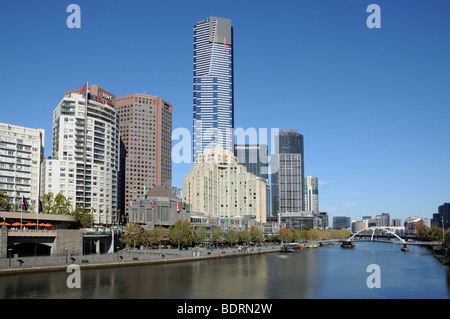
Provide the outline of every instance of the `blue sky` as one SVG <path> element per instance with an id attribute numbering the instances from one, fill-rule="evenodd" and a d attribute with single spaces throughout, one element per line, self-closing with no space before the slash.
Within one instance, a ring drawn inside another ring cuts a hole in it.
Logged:
<path id="1" fill-rule="evenodd" d="M 0 122 L 46 129 L 45 154 L 51 154 L 52 113 L 66 90 L 80 87 L 86 82 L 97 84 L 118 96 L 135 93 L 158 95 L 174 105 L 173 128 L 182 127 L 192 130 L 192 28 L 196 22 L 211 16 L 230 18 L 234 27 L 235 99 L 235 127 L 295 129 L 305 136 L 305 174 L 319 177 L 320 210 L 329 212 L 330 217 L 344 215 L 359 220 L 364 215 L 374 215 L 389 212 L 394 219 L 416 215 L 430 218 L 440 204 L 450 201 L 450 129 L 448 124 L 450 113 L 450 21 L 448 17 L 450 2 L 444 0 L 426 1 L 337 0 L 223 1 L 184 0 L 162 1 L 59 1 L 11 1 L 1 5 L 0 16 L 1 49 L 0 54 Z M 70 29 L 66 26 L 67 6 L 73 2 L 81 7 L 81 29 Z M 381 29 L 368 29 L 366 7 L 373 2 L 381 7 Z M 173 164 L 173 186 L 181 186 L 181 178 L 193 164 Z"/>

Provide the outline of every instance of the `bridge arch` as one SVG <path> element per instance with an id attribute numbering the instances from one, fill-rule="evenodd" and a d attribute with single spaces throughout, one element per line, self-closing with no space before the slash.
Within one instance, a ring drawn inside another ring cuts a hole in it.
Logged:
<path id="1" fill-rule="evenodd" d="M 349 241 L 352 241 L 353 240 L 355 236 L 364 231 L 371 230 L 372 230 L 372 234 L 371 241 L 373 241 L 373 237 L 375 232 L 377 229 L 386 231 L 387 232 L 393 235 L 397 238 L 403 243 L 407 243 L 406 242 L 403 238 L 399 237 L 396 233 L 391 230 L 394 229 L 399 229 L 399 227 L 395 227 L 379 226 L 372 226 L 359 231 L 352 235 L 349 239 Z"/>

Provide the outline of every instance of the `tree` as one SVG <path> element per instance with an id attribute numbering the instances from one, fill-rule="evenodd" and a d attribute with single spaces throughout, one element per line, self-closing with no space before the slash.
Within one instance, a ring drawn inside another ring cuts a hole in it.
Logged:
<path id="1" fill-rule="evenodd" d="M 296 229 L 292 229 L 292 241 L 295 242 L 299 242 L 302 238 L 302 232 L 300 230 Z"/>
<path id="2" fill-rule="evenodd" d="M 74 216 L 78 218 L 78 221 L 79 227 L 87 227 L 91 226 L 92 222 L 92 215 L 85 209 L 84 205 L 80 204 L 77 204 L 75 209 L 72 214 Z"/>
<path id="3" fill-rule="evenodd" d="M 9 208 L 9 202 L 8 197 L 4 192 L 0 190 L 0 210 L 8 210 Z"/>
<path id="4" fill-rule="evenodd" d="M 216 247 L 221 240 L 222 240 L 223 234 L 222 229 L 219 227 L 216 226 L 212 228 L 211 234 L 212 238 L 211 238 L 213 243 L 217 244 L 216 245 Z"/>
<path id="5" fill-rule="evenodd" d="M 167 236 L 165 228 L 161 226 L 157 226 L 151 230 L 147 231 L 145 234 L 145 241 L 152 245 L 158 244 L 158 248 L 160 247 L 162 242 L 167 240 Z"/>
<path id="6" fill-rule="evenodd" d="M 227 240 L 230 245 L 235 245 L 239 240 L 239 236 L 238 232 L 234 229 L 229 229 L 227 232 Z"/>
<path id="7" fill-rule="evenodd" d="M 444 236 L 445 240 L 444 242 L 448 250 L 449 248 L 450 250 L 450 228 L 448 228 L 445 232 Z"/>
<path id="8" fill-rule="evenodd" d="M 291 242 L 293 238 L 293 230 L 291 229 L 286 228 L 282 228 L 277 232 L 277 236 L 278 240 L 285 242 Z"/>
<path id="9" fill-rule="evenodd" d="M 120 240 L 124 243 L 131 246 L 132 247 L 136 247 L 142 243 L 144 242 L 144 231 L 140 225 L 136 223 L 129 223 L 124 227 L 125 232 Z"/>
<path id="10" fill-rule="evenodd" d="M 246 228 L 239 232 L 239 241 L 245 243 L 249 243 L 251 240 L 251 236 L 249 231 Z"/>
<path id="11" fill-rule="evenodd" d="M 62 215 L 70 215 L 71 213 L 71 205 L 69 201 L 67 200 L 65 196 L 60 193 L 59 193 L 55 196 L 54 201 L 54 203 L 51 209 L 51 213 L 53 214 Z"/>
<path id="12" fill-rule="evenodd" d="M 53 200 L 54 202 L 53 198 L 54 196 L 52 192 L 48 192 L 50 193 L 44 194 L 41 198 L 42 205 L 43 211 L 43 213 L 48 214 L 52 213 L 51 212 L 52 207 L 54 203 Z"/>
<path id="13" fill-rule="evenodd" d="M 196 229 L 195 234 L 195 243 L 199 245 L 201 245 L 205 240 L 207 236 L 207 233 L 205 227 L 201 226 L 200 226 Z"/>
<path id="14" fill-rule="evenodd" d="M 176 244 L 179 249 L 181 245 L 186 245 L 188 246 L 192 244 L 194 240 L 194 234 L 195 230 L 191 222 L 187 220 L 182 221 L 178 219 L 174 224 L 170 226 L 170 230 L 168 236 L 169 241 L 174 244 Z"/>
<path id="15" fill-rule="evenodd" d="M 257 243 L 261 242 L 264 238 L 263 234 L 261 230 L 255 226 L 252 226 L 250 230 L 251 239 L 252 241 Z"/>

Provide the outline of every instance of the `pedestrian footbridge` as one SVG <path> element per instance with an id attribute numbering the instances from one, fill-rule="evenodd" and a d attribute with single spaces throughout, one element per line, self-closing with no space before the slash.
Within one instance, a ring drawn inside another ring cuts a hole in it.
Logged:
<path id="1" fill-rule="evenodd" d="M 437 241 L 407 241 L 396 233 L 397 229 L 398 230 L 404 229 L 402 227 L 386 226 L 372 226 L 359 231 L 352 235 L 347 241 L 354 241 L 356 236 L 371 236 L 370 241 L 380 241 L 375 239 L 374 238 L 375 234 L 377 230 L 381 231 L 394 236 L 397 240 L 383 240 L 383 242 L 387 242 L 397 244 L 403 244 L 405 249 L 407 245 L 412 245 L 433 246 L 431 247 L 437 246 L 441 246 L 443 242 Z"/>

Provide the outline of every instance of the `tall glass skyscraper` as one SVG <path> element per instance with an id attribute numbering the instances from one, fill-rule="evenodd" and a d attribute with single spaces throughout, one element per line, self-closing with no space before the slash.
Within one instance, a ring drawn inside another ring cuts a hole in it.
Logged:
<path id="1" fill-rule="evenodd" d="M 290 130 L 284 129 L 279 132 L 275 133 L 275 146 L 276 154 L 272 154 L 271 167 L 272 165 L 272 215 L 276 216 L 280 213 L 288 213 L 304 211 L 303 191 L 304 173 L 304 155 L 303 136 L 295 130 Z"/>
<path id="2" fill-rule="evenodd" d="M 305 211 L 311 211 L 318 212 L 319 210 L 318 189 L 318 178 L 316 177 L 308 176 L 304 178 L 304 203 Z"/>
<path id="3" fill-rule="evenodd" d="M 194 161 L 204 150 L 220 146 L 224 149 L 233 152 L 234 135 L 233 130 L 234 126 L 233 69 L 233 30 L 230 19 L 210 17 L 206 20 L 199 21 L 194 27 L 193 78 L 193 154 Z"/>

